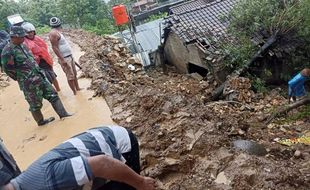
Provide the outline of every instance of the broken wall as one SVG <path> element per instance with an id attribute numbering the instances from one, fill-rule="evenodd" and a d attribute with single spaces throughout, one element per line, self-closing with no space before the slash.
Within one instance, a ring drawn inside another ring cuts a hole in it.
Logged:
<path id="1" fill-rule="evenodd" d="M 188 73 L 188 63 L 191 63 L 204 68 L 208 69 L 206 64 L 205 63 L 204 59 L 205 55 L 203 51 L 201 50 L 194 44 L 185 45 L 180 39 L 174 32 L 171 32 L 168 37 L 165 44 L 164 51 L 165 56 L 167 61 L 171 64 L 172 64 L 182 73 Z"/>

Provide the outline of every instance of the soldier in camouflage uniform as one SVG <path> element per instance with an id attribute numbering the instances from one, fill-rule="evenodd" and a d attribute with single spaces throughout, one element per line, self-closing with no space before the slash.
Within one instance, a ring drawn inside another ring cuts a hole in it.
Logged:
<path id="1" fill-rule="evenodd" d="M 24 37 L 26 34 L 23 28 L 19 26 L 12 26 L 10 33 L 11 42 L 5 46 L 2 52 L 1 57 L 1 61 L 4 72 L 10 77 L 14 80 L 18 81 L 19 87 L 24 93 L 25 98 L 30 106 L 30 110 L 35 120 L 39 126 L 46 124 L 54 120 L 56 118 L 52 117 L 44 119 L 41 111 L 43 98 L 49 101 L 60 118 L 71 116 L 71 115 L 67 113 L 57 93 L 53 88 L 46 78 L 43 71 L 39 68 L 35 61 L 33 56 L 27 48 L 23 45 Z"/>

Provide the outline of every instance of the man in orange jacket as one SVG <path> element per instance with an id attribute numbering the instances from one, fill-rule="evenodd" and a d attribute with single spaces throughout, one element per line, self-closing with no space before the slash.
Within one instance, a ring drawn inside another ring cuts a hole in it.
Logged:
<path id="1" fill-rule="evenodd" d="M 53 70 L 53 61 L 48 51 L 48 47 L 44 40 L 36 35 L 36 30 L 33 24 L 27 22 L 22 25 L 22 26 L 27 34 L 24 43 L 31 51 L 35 59 L 35 60 L 39 66 L 44 72 L 46 76 L 50 83 L 52 83 L 57 91 L 61 91 L 60 90 L 59 84 L 56 78 L 56 76 L 57 76 Z"/>

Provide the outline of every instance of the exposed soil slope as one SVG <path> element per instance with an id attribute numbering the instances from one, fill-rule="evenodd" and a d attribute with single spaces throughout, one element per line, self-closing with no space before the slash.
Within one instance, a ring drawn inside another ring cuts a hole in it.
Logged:
<path id="1" fill-rule="evenodd" d="M 119 40 L 111 37 L 101 37 L 81 31 L 71 31 L 67 33 L 75 43 L 79 44 L 86 53 L 80 59 L 85 77 L 92 78 L 92 87 L 95 91 L 97 96 L 104 96 L 112 112 L 112 117 L 115 122 L 123 126 L 133 129 L 139 138 L 142 155 L 143 172 L 147 175 L 158 178 L 160 189 L 171 190 L 240 189 L 294 189 L 303 190 L 310 189 L 310 153 L 309 146 L 300 144 L 292 147 L 287 147 L 276 143 L 273 139 L 296 137 L 310 128 L 309 119 L 288 124 L 263 126 L 258 121 L 264 114 L 275 106 L 285 104 L 287 100 L 280 95 L 280 89 L 275 89 L 266 96 L 256 94 L 250 90 L 250 80 L 242 78 L 232 80 L 226 91 L 232 101 L 208 102 L 215 84 L 204 81 L 199 81 L 189 76 L 177 74 L 171 67 L 166 75 L 160 68 L 143 71 L 141 67 Z M 267 155 L 261 157 L 234 150 L 231 145 L 232 140 L 243 139 L 255 141 L 265 146 L 267 150 Z M 135 72 L 128 69 L 129 63 L 135 65 Z"/>

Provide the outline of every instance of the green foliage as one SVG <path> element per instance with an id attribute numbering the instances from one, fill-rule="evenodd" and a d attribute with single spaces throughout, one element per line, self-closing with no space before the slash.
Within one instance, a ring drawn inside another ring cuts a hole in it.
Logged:
<path id="1" fill-rule="evenodd" d="M 0 0 L 0 29 L 6 28 L 7 22 L 7 16 L 20 13 L 23 19 L 34 24 L 37 29 L 37 33 L 43 33 L 48 32 L 49 19 L 54 16 L 56 16 L 60 18 L 65 26 L 79 28 L 83 28 L 97 34 L 111 34 L 118 31 L 118 29 L 114 24 L 111 11 L 113 6 L 119 4 L 124 4 L 128 7 L 137 0 L 112 0 L 107 3 L 102 0 L 20 0 L 16 1 L 12 0 Z M 151 20 L 164 17 L 165 14 L 151 16 Z M 120 26 L 121 30 L 127 28 L 124 26 Z"/>
<path id="2" fill-rule="evenodd" d="M 56 5 L 57 0 L 36 0 L 34 1 L 25 1 L 22 5 L 22 14 L 23 18 L 29 22 L 33 23 L 36 27 L 39 27 L 44 26 L 49 24 L 49 19 L 54 16 L 58 16 L 59 12 Z"/>
<path id="3" fill-rule="evenodd" d="M 236 7 L 232 12 L 231 16 L 232 20 L 230 28 L 232 32 L 236 33 L 240 33 L 247 36 L 253 36 L 253 33 L 257 32 L 262 29 L 266 31 L 271 35 L 275 32 L 279 32 L 280 34 L 284 34 L 289 32 L 297 27 L 302 23 L 304 10 L 303 9 L 304 4 L 309 4 L 309 0 L 240 0 L 239 4 Z"/>
<path id="4" fill-rule="evenodd" d="M 7 16 L 20 13 L 20 8 L 19 4 L 14 1 L 8 0 L 0 0 L 0 29 L 6 29 L 7 27 Z"/>
<path id="5" fill-rule="evenodd" d="M 0 0 L 0 29 L 5 29 L 7 21 L 7 16 L 19 13 L 23 18 L 25 20 L 34 24 L 37 29 L 37 33 L 43 33 L 48 32 L 48 26 L 50 17 L 56 16 L 60 18 L 65 26 L 80 28 L 85 28 L 90 31 L 94 32 L 98 34 L 110 34 L 118 30 L 115 28 L 111 14 L 111 8 L 104 1 L 100 0 L 30 0 L 21 0 L 17 1 L 9 0 Z"/>
<path id="6" fill-rule="evenodd" d="M 310 105 L 304 105 L 306 106 L 302 107 L 300 111 L 293 114 L 289 116 L 283 120 L 281 120 L 278 122 L 276 123 L 281 124 L 282 124 L 294 122 L 300 120 L 309 118 L 310 114 Z"/>
<path id="7" fill-rule="evenodd" d="M 289 117 L 289 119 L 294 121 L 299 120 L 305 118 L 309 118 L 310 114 L 310 105 L 306 105 L 301 111 Z"/>
<path id="8" fill-rule="evenodd" d="M 148 19 L 145 20 L 145 22 L 149 22 L 163 18 L 169 15 L 168 14 L 168 13 L 163 12 L 165 13 L 160 13 L 155 15 L 151 15 Z"/>
<path id="9" fill-rule="evenodd" d="M 240 67 L 248 62 L 248 61 L 258 49 L 258 47 L 255 47 L 253 43 L 247 38 L 243 36 L 240 36 L 238 40 L 242 45 L 229 44 L 224 44 L 224 46 L 222 47 L 226 56 L 225 55 L 224 62 L 226 67 L 229 68 L 234 69 Z"/>
<path id="10" fill-rule="evenodd" d="M 233 69 L 241 67 L 250 61 L 251 59 L 260 48 L 253 40 L 258 34 L 264 37 L 263 40 L 268 39 L 271 35 L 277 34 L 278 39 L 286 39 L 278 43 L 279 46 L 298 43 L 298 49 L 293 50 L 286 54 L 283 61 L 291 70 L 300 70 L 309 64 L 310 50 L 310 11 L 310 0 L 240 0 L 228 17 L 222 19 L 229 19 L 230 25 L 228 29 L 228 33 L 235 42 L 233 45 L 228 43 L 221 46 L 222 51 L 225 56 L 224 62 L 227 67 Z M 282 75 L 287 79 L 287 75 Z"/>
<path id="11" fill-rule="evenodd" d="M 40 27 L 36 27 L 36 34 L 40 35 L 41 34 L 45 34 L 50 32 L 51 28 L 48 26 L 47 25 Z"/>
<path id="12" fill-rule="evenodd" d="M 265 86 L 265 81 L 263 81 L 263 80 L 259 78 L 254 78 L 256 79 L 252 80 L 252 85 L 254 89 L 256 92 L 265 93 L 267 92 L 267 88 Z"/>
<path id="13" fill-rule="evenodd" d="M 83 28 L 88 31 L 95 33 L 99 35 L 109 34 L 113 34 L 113 33 L 117 32 L 117 27 L 115 27 L 114 23 L 115 22 L 109 19 L 104 19 L 106 18 L 98 20 L 97 20 L 95 25 L 85 25 Z"/>

